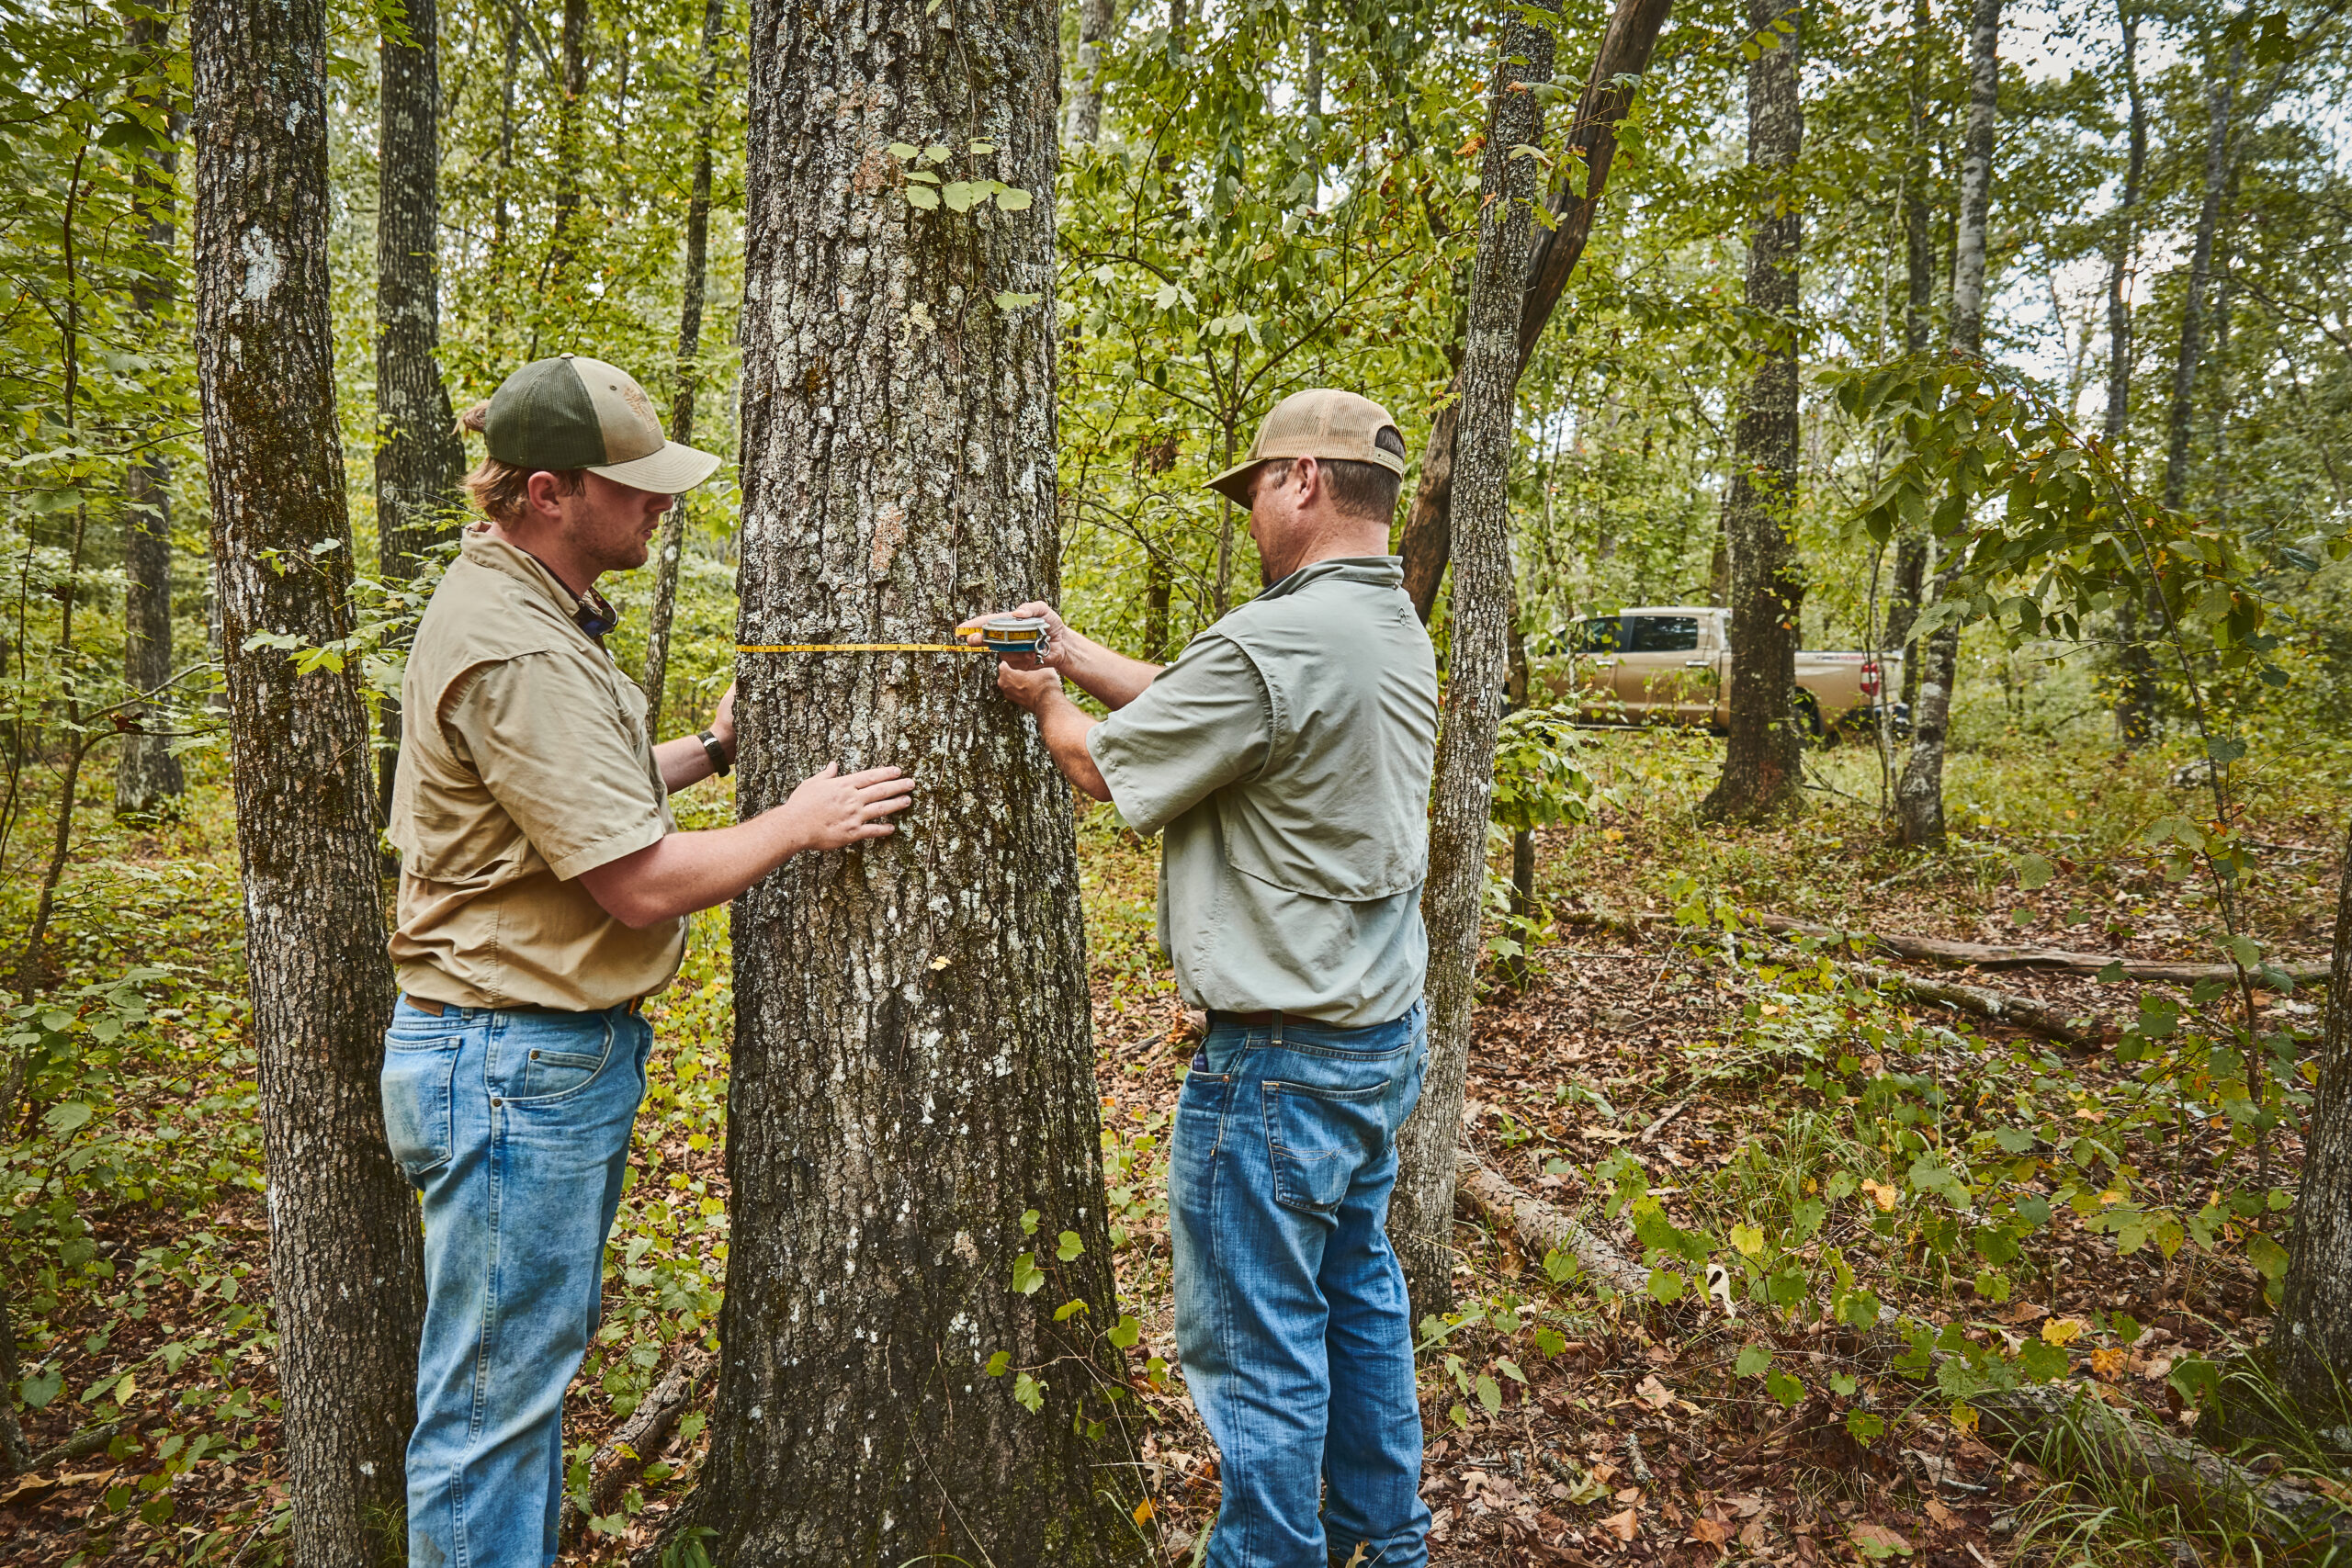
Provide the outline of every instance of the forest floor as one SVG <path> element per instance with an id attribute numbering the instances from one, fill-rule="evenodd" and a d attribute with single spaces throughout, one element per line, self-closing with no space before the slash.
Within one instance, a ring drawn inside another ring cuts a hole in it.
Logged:
<path id="1" fill-rule="evenodd" d="M 2212 815 L 2167 760 L 2019 743 L 1953 757 L 1951 853 L 1929 859 L 1896 849 L 1877 816 L 1878 764 L 1866 744 L 1817 752 L 1806 813 L 1772 829 L 1702 829 L 1693 815 L 1720 749 L 1700 735 L 1603 733 L 1592 758 L 1607 798 L 1596 821 L 1540 836 L 1540 919 L 1522 976 L 1496 971 L 1478 1011 L 1464 1142 L 1520 1190 L 1577 1217 L 1649 1276 L 1648 1291 L 1617 1297 L 1463 1208 L 1455 1310 L 1421 1324 L 1427 1481 L 1439 1564 L 2114 1562 L 2215 1561 L 2238 1548 L 2165 1499 L 2060 1475 L 1978 1425 L 1967 1372 L 2032 1352 L 2076 1388 L 2181 1430 L 2199 1419 L 2190 1367 L 2258 1342 L 2300 1148 L 2285 1126 L 2256 1136 L 2225 995 L 2028 970 L 1962 976 L 2099 1023 L 2096 1045 L 2071 1047 L 1861 987 L 1833 958 L 1721 929 L 1758 911 L 1868 931 L 2211 962 L 2214 905 L 2195 876 L 2169 876 L 2151 825 Z M 83 1453 L 0 1487 L 0 1562 L 272 1562 L 284 1548 L 250 1050 L 243 1045 L 232 852 L 216 780 L 180 823 L 150 834 L 95 829 L 68 882 L 58 990 L 7 1015 L 54 1062 L 0 1168 L 32 1448 L 96 1433 Z M 729 1017 L 723 916 L 702 919 L 686 974 L 652 1010 L 660 1043 L 608 1281 L 606 1323 L 569 1410 L 574 1472 L 716 1312 L 726 1220 L 720 1146 Z M 1143 1355 L 1175 1359 L 1169 1300 L 1163 1146 L 1193 1031 L 1152 940 L 1153 852 L 1097 811 L 1080 828 L 1105 1133 L 1123 1303 L 1144 1321 Z M 2342 796 L 2301 761 L 2256 757 L 2236 769 L 2259 867 L 2242 882 L 2243 925 L 2276 964 L 2324 956 L 2339 863 Z M 1175 1375 L 1139 1438 L 1165 1559 L 1192 1562 L 1216 1503 L 1216 1464 Z M 702 1448 L 697 1413 L 580 1560 L 620 1561 L 691 1484 Z M 2261 994 L 2278 1095 L 2295 1093 L 2321 996 Z M 1910 1375 L 1853 1326 L 1880 1317 L 1938 1335 L 1933 1380 Z"/>

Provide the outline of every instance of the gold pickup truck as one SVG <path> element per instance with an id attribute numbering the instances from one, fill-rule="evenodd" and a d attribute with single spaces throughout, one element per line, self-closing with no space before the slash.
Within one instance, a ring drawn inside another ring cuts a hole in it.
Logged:
<path id="1" fill-rule="evenodd" d="M 1572 624 L 1567 651 L 1530 661 L 1533 682 L 1555 704 L 1574 700 L 1580 720 L 1605 723 L 1671 723 L 1724 728 L 1729 721 L 1729 611 L 1713 606 L 1632 607 L 1615 615 L 1587 618 Z M 1799 714 L 1813 735 L 1871 723 L 1883 712 L 1902 726 L 1901 705 L 1884 699 L 1902 688 L 1902 654 L 1800 649 L 1795 663 Z"/>

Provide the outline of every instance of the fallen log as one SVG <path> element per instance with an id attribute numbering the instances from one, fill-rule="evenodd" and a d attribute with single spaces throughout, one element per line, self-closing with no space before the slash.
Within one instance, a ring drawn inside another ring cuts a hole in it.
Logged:
<path id="1" fill-rule="evenodd" d="M 33 1456 L 23 1467 L 22 1474 L 36 1474 L 53 1466 L 86 1457 L 106 1449 L 128 1423 L 119 1420 L 91 1427 Z"/>
<path id="2" fill-rule="evenodd" d="M 1990 969 L 2030 968 L 2094 975 L 2118 964 L 2127 978 L 2154 982 L 2189 984 L 2211 979 L 2234 981 L 2237 972 L 2232 965 L 2137 959 L 2117 954 L 2078 952 L 2052 948 L 1995 945 L 1889 932 L 1852 931 L 1764 913 L 1754 917 L 1755 923 L 1777 934 L 1799 934 L 1816 939 L 1856 943 L 1895 956 Z M 2330 969 L 2327 964 L 2290 964 L 2272 965 L 2298 984 L 2327 984 Z"/>
<path id="3" fill-rule="evenodd" d="M 2352 1546 L 2352 1512 L 2319 1492 L 2281 1478 L 2266 1477 L 2187 1438 L 2168 1432 L 2134 1412 L 2061 1383 L 1978 1394 L 1971 1399 L 1988 1432 L 2007 1438 L 2013 1445 L 2040 1444 L 2035 1462 L 2046 1471 L 2066 1473 L 2088 1471 L 2128 1481 L 2146 1483 L 2208 1515 L 2230 1518 L 2290 1546 L 2331 1542 Z"/>
<path id="4" fill-rule="evenodd" d="M 1522 1190 L 1466 1148 L 1458 1153 L 1457 1186 L 1497 1227 L 1510 1231 L 1538 1261 L 1554 1251 L 1573 1258 L 1580 1269 L 1621 1294 L 1645 1298 L 1648 1273 L 1603 1238 L 1555 1207 Z"/>
<path id="5" fill-rule="evenodd" d="M 680 1416 L 692 1406 L 707 1385 L 717 1359 L 697 1343 L 683 1347 L 667 1372 L 609 1439 L 597 1450 L 592 1462 L 589 1508 L 584 1514 L 568 1495 L 563 1503 L 560 1539 L 564 1551 L 576 1549 L 591 1517 L 609 1515 L 619 1507 L 628 1489 L 667 1444 Z"/>
<path id="6" fill-rule="evenodd" d="M 1925 1005 L 1950 1007 L 1990 1022 L 2008 1025 L 2072 1045 L 2087 1048 L 2098 1045 L 2101 1032 L 2096 1024 L 2085 1028 L 2032 998 L 1976 986 L 1930 979 L 1870 964 L 1849 963 L 1841 965 L 1845 972 L 1870 986 Z"/>

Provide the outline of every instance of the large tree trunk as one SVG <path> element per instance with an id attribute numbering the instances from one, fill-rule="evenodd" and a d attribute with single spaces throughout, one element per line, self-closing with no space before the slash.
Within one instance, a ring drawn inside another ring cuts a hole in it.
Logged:
<path id="1" fill-rule="evenodd" d="M 2352 834 L 2348 834 L 2334 933 L 2333 969 L 2320 1051 L 2317 1095 L 2304 1129 L 2305 1159 L 2299 1189 L 2281 1302 L 2269 1336 L 2273 1375 L 2301 1408 L 2314 1429 L 2346 1420 L 2344 1380 L 2352 1364 Z"/>
<path id="2" fill-rule="evenodd" d="M 1971 27 L 1971 99 L 1963 149 L 1961 205 L 1955 242 L 1951 333 L 1951 352 L 1967 358 L 1981 358 L 1987 220 L 1994 141 L 1998 111 L 1998 42 L 2001 0 L 1974 0 Z M 1921 649 L 1919 695 L 1913 712 L 1913 739 L 1895 796 L 1901 840 L 1908 847 L 1941 849 L 1945 840 L 1941 782 L 1958 659 L 1959 627 L 1949 623 L 1931 634 Z M 1938 579 L 1939 597 L 1952 578 L 1949 567 Z"/>
<path id="3" fill-rule="evenodd" d="M 2145 114 L 2136 62 L 2138 16 L 2132 0 L 2119 0 L 2123 75 L 2128 101 L 2128 146 L 2126 172 L 2110 248 L 2108 289 L 2109 363 L 2103 431 L 2109 449 L 2119 453 L 2128 430 L 2133 352 L 2133 321 L 2130 294 L 2137 241 L 2136 220 L 2145 168 L 2146 146 Z M 2127 748 L 2137 748 L 2153 735 L 2155 705 L 2154 662 L 2144 638 L 2139 603 L 2127 596 L 2117 609 L 2119 682 L 2115 712 L 2119 737 Z"/>
<path id="4" fill-rule="evenodd" d="M 988 661 L 937 654 L 747 657 L 739 679 L 742 812 L 765 810 L 824 764 L 901 766 L 926 784 L 897 836 L 849 852 L 800 856 L 734 906 L 737 1020 L 727 1151 L 733 1219 L 712 1445 L 692 1510 L 718 1562 L 891 1568 L 912 1560 L 1061 1565 L 1143 1561 L 1148 1551 L 1120 1498 L 1133 1459 L 1102 1387 L 1122 1374 L 1103 1333 L 1118 1322 L 1106 1233 L 1071 799 L 1027 718 L 995 694 Z M 997 306 L 999 293 L 1051 293 L 1057 82 L 1056 13 L 1044 0 L 929 16 L 918 0 L 869 9 L 859 29 L 786 0 L 754 0 L 751 23 L 741 634 L 742 642 L 939 640 L 962 614 L 1057 594 L 1055 323 L 1050 306 Z M 1024 209 L 916 210 L 888 146 L 900 141 L 956 147 L 943 177 L 994 177 L 1035 197 Z M 1044 1384 L 1042 1410 L 1023 1409 L 1014 1378 L 1031 1372 Z M 1031 1255 L 1046 1275 L 1035 1294 L 1007 1288 Z"/>
<path id="5" fill-rule="evenodd" d="M 375 461 L 379 573 L 388 581 L 414 577 L 426 547 L 447 533 L 466 457 L 438 366 L 438 89 L 436 0 L 404 0 L 407 43 L 386 32 L 379 40 L 379 190 L 378 209 L 376 382 L 378 446 Z M 379 803 L 388 812 L 401 733 L 398 700 L 386 696 L 379 707 L 383 742 L 378 771 Z"/>
<path id="6" fill-rule="evenodd" d="M 725 0 L 706 0 L 698 76 L 696 154 L 687 211 L 685 254 L 671 438 L 680 443 L 692 442 L 699 378 L 697 359 L 706 291 L 708 224 L 713 173 L 713 118 L 718 46 L 724 25 Z M 671 647 L 671 637 L 689 498 L 681 494 L 663 519 L 654 558 L 656 573 L 649 621 L 642 685 L 648 699 L 648 731 L 659 735 Z"/>
<path id="7" fill-rule="evenodd" d="M 1537 94 L 1520 85 L 1551 80 L 1555 47 L 1550 31 L 1516 18 L 1506 28 L 1489 96 L 1477 245 L 1468 296 L 1454 487 L 1460 502 L 1453 549 L 1455 581 L 1423 912 L 1428 930 L 1430 1054 L 1419 1102 L 1400 1134 L 1400 1168 L 1387 1229 L 1406 1270 L 1415 1320 L 1450 1308 L 1453 1191 L 1480 939 L 1496 741 L 1508 673 L 1511 586 L 1507 485 L 1520 366 L 1518 331 L 1536 188 L 1534 162 L 1511 150 L 1542 142 L 1544 117 Z"/>
<path id="8" fill-rule="evenodd" d="M 1780 0 L 1748 0 L 1748 26 L 1779 45 L 1762 50 L 1747 70 L 1748 165 L 1763 174 L 1763 190 L 1750 240 L 1745 299 L 1750 316 L 1771 324 L 1772 341 L 1757 354 L 1736 423 L 1734 471 L 1725 523 L 1731 558 L 1729 721 L 1724 773 L 1700 808 L 1708 818 L 1754 820 L 1789 809 L 1801 799 L 1803 733 L 1793 704 L 1795 657 L 1804 582 L 1792 536 L 1796 501 L 1799 405 L 1796 344 L 1803 198 L 1790 177 L 1801 151 L 1804 125 L 1798 71 L 1800 35 L 1771 32 L 1782 10 Z"/>
<path id="9" fill-rule="evenodd" d="M 167 487 L 169 470 L 155 444 L 161 432 L 152 432 L 124 472 L 125 680 L 134 692 L 156 693 L 172 675 L 171 558 Z M 132 310 L 148 333 L 156 332 L 172 307 L 176 152 L 168 145 L 136 156 L 132 177 L 134 210 L 143 221 L 146 253 L 130 292 Z M 185 791 L 184 773 L 165 737 L 140 727 L 122 736 L 116 774 L 116 809 L 119 814 L 146 814 Z M 167 25 L 153 13 L 139 11 L 129 23 L 129 45 L 133 55 L 147 59 L 157 81 L 165 73 L 169 46 Z M 124 709 L 125 719 L 141 727 L 155 720 L 159 710 L 141 702 Z"/>
<path id="10" fill-rule="evenodd" d="M 423 1269 L 415 1201 L 386 1146 L 378 1091 L 382 1032 L 394 998 L 379 892 L 368 724 L 354 670 L 298 674 L 288 651 L 246 647 L 262 631 L 322 642 L 345 634 L 350 554 L 329 329 L 325 8 L 321 0 L 290 0 L 270 6 L 197 0 L 190 19 L 194 64 L 196 341 L 233 757 L 238 834 L 270 1219 L 269 1258 L 295 1564 L 371 1566 L 397 1549 L 391 1535 L 403 1503 L 402 1450 L 412 1422 Z"/>
<path id="11" fill-rule="evenodd" d="M 1101 84 L 1104 43 L 1114 31 L 1114 0 L 1080 0 L 1079 31 L 1069 114 L 1069 134 L 1073 141 L 1091 144 L 1100 134 L 1102 101 Z"/>
<path id="12" fill-rule="evenodd" d="M 1545 202 L 1556 226 L 1537 232 L 1531 246 L 1521 292 L 1516 331 L 1518 368 L 1523 370 L 1589 240 L 1616 148 L 1616 125 L 1629 110 L 1672 0 L 1618 0 L 1571 123 L 1568 150 L 1580 154 L 1585 171 L 1580 180 L 1566 175 L 1553 185 Z M 1460 402 L 1457 396 L 1433 419 L 1400 543 L 1407 591 L 1424 622 L 1431 613 L 1451 555 L 1453 469 Z M 1458 370 L 1453 389 L 1463 389 Z"/>

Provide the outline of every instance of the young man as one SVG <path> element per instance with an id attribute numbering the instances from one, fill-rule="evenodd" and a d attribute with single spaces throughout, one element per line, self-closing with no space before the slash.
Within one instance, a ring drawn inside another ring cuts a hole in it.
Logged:
<path id="1" fill-rule="evenodd" d="M 1267 590 L 1199 634 L 1166 669 L 1121 656 L 1069 629 L 1041 603 L 1018 609 L 1050 622 L 1045 656 L 1001 662 L 998 687 L 1035 716 L 1064 775 L 1143 832 L 1162 832 L 1159 930 L 1185 1000 L 1208 1010 L 1209 1031 L 1184 1084 L 1171 1145 L 1170 1196 L 1179 1348 L 1188 1388 L 1220 1450 L 1224 1503 L 1205 1560 L 1216 1568 L 1321 1568 L 1348 1562 L 1420 1568 L 1430 1514 L 1418 1495 L 1421 1446 L 1405 1282 L 1383 1228 L 1396 1172 L 1395 1135 L 1418 1098 L 1425 1055 L 1425 934 L 1419 909 L 1439 706 L 1433 655 L 1386 545 L 1405 461 L 1402 438 L 1381 406 L 1348 392 L 1315 389 L 1288 398 L 1269 413 L 1246 460 L 1212 485 L 1248 508 Z M 1062 694 L 1067 677 L 1114 711 L 1098 724 Z"/>
<path id="2" fill-rule="evenodd" d="M 419 1568 L 514 1568 L 554 1562 L 562 1479 L 561 1403 L 598 1319 L 603 1248 L 615 1218 L 651 1036 L 639 1004 L 672 980 L 684 953 L 685 914 L 728 901 L 795 853 L 885 836 L 913 785 L 889 767 L 842 777 L 833 766 L 803 783 L 786 804 L 729 829 L 679 833 L 667 794 L 730 768 L 734 743 L 730 687 L 709 730 L 654 746 L 641 693 L 602 646 L 617 617 L 594 586 L 602 573 L 636 569 L 673 496 L 706 480 L 720 459 L 667 441 L 639 383 L 612 366 L 568 354 L 523 367 L 464 422 L 487 435 L 488 457 L 465 481 L 482 513 L 424 615 L 402 682 L 403 737 L 388 834 L 403 856 L 391 953 L 403 993 L 389 1032 L 380 1090 L 391 1151 L 423 1194 L 428 1304 L 419 1357 L 417 1423 L 407 1451 L 409 1561 Z"/>

